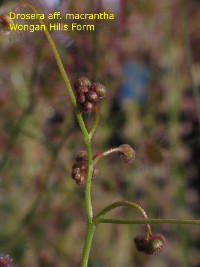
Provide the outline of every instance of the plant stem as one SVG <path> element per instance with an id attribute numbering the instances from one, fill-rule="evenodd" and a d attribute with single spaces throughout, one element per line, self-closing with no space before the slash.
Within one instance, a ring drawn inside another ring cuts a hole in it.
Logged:
<path id="1" fill-rule="evenodd" d="M 92 223 L 88 223 L 87 225 L 87 229 L 85 242 L 84 247 L 82 259 L 81 267 L 87 267 L 88 263 L 88 261 L 91 245 L 94 233 L 95 227 L 96 226 Z"/>
<path id="2" fill-rule="evenodd" d="M 142 207 L 135 203 L 128 201 L 119 201 L 110 205 L 105 208 L 94 217 L 93 221 L 94 223 L 98 223 L 100 221 L 105 219 L 100 217 L 102 217 L 110 211 L 118 207 L 124 206 L 128 206 L 136 209 L 140 212 L 145 220 L 148 220 L 148 217 L 144 209 L 142 209 Z M 147 223 L 147 237 L 152 235 L 151 227 L 150 224 Z"/>
<path id="3" fill-rule="evenodd" d="M 92 223 L 93 214 L 91 200 L 91 182 L 93 170 L 93 165 L 92 152 L 91 143 L 89 142 L 86 146 L 88 154 L 88 168 L 87 175 L 85 183 L 85 202 L 86 206 L 87 220 L 88 223 Z"/>
<path id="4" fill-rule="evenodd" d="M 188 26 L 187 15 L 186 9 L 186 5 L 184 0 L 182 0 L 182 29 L 184 41 L 184 44 L 186 52 L 186 56 L 188 64 L 190 74 L 192 85 L 193 92 L 195 101 L 198 119 L 199 125 L 200 127 L 200 95 L 197 82 L 195 76 L 194 64 L 193 59 L 191 47 L 190 42 Z"/>
<path id="5" fill-rule="evenodd" d="M 52 38 L 49 32 L 46 27 L 46 29 L 44 33 L 49 43 L 56 60 L 58 66 L 62 77 L 65 83 L 70 99 L 72 103 L 75 108 L 76 115 L 83 135 L 84 139 L 88 152 L 88 172 L 86 180 L 86 188 L 85 192 L 86 196 L 86 206 L 87 216 L 90 222 L 91 222 L 92 218 L 92 210 L 90 192 L 91 180 L 93 168 L 92 163 L 92 153 L 90 141 L 87 129 L 84 122 L 80 112 L 77 106 L 76 99 L 73 91 L 70 84 L 68 77 L 66 73 L 62 62 L 59 54 Z M 14 12 L 18 11 L 20 8 L 28 6 L 35 14 L 38 14 L 37 10 L 31 4 L 27 3 L 20 3 L 14 10 Z M 45 25 L 44 21 L 40 18 L 38 19 L 41 25 Z"/>
<path id="6" fill-rule="evenodd" d="M 200 225 L 200 220 L 193 220 L 175 219 L 122 219 L 104 218 L 98 218 L 100 219 L 96 219 L 95 222 L 96 225 L 102 223 L 106 223 L 123 224 L 148 224 L 146 223 L 155 224 L 171 224 L 188 225 Z"/>
<path id="7" fill-rule="evenodd" d="M 84 122 L 80 112 L 77 106 L 76 99 L 73 91 L 70 84 L 68 77 L 66 73 L 62 62 L 59 54 L 56 47 L 54 42 L 43 20 L 38 16 L 38 20 L 40 23 L 40 24 L 45 26 L 45 30 L 44 33 L 49 43 L 56 60 L 56 61 L 62 77 L 66 86 L 70 99 L 75 109 L 75 111 L 81 130 L 82 131 L 85 143 L 88 143 L 89 139 L 88 133 Z M 22 3 L 18 5 L 13 11 L 14 12 L 18 11 L 20 8 L 28 6 L 37 16 L 38 13 L 34 6 L 28 3 Z"/>
<path id="8" fill-rule="evenodd" d="M 92 154 L 91 141 L 87 130 L 81 114 L 77 106 L 76 99 L 73 91 L 70 84 L 68 77 L 66 73 L 62 62 L 59 54 L 52 38 L 49 32 L 45 26 L 45 30 L 44 32 L 47 39 L 49 43 L 56 60 L 58 66 L 62 77 L 64 81 L 71 101 L 75 109 L 75 111 L 83 136 L 87 150 L 88 154 L 88 170 L 85 185 L 85 198 L 87 218 L 87 230 L 84 248 L 83 252 L 82 265 L 84 267 L 86 267 L 88 262 L 89 253 L 90 249 L 95 226 L 92 222 L 93 213 L 92 209 L 91 198 L 91 182 L 93 170 L 93 163 Z M 28 3 L 21 3 L 15 8 L 13 12 L 17 12 L 20 8 L 28 6 L 35 14 L 38 14 L 37 9 L 36 11 L 35 7 Z M 45 24 L 43 20 L 39 18 L 40 19 L 38 19 L 41 25 L 45 25 Z"/>
<path id="9" fill-rule="evenodd" d="M 107 156 L 111 154 L 122 152 L 124 151 L 122 148 L 118 147 L 114 148 L 112 148 L 103 152 L 100 153 L 95 156 L 94 160 L 93 164 L 94 162 L 94 166 L 101 160 L 106 156 Z"/>
<path id="10" fill-rule="evenodd" d="M 99 123 L 100 115 L 99 109 L 98 105 L 96 105 L 94 111 L 94 120 L 92 128 L 89 133 L 89 138 L 91 141 L 95 133 Z"/>

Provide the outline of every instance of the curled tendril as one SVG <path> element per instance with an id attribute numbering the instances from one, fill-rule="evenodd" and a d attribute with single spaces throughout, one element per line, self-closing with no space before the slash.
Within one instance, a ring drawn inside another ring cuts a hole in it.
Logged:
<path id="1" fill-rule="evenodd" d="M 133 148 L 129 145 L 128 144 L 124 144 L 119 147 L 120 149 L 119 156 L 120 160 L 124 163 L 128 163 L 132 162 L 135 158 L 135 152 Z"/>

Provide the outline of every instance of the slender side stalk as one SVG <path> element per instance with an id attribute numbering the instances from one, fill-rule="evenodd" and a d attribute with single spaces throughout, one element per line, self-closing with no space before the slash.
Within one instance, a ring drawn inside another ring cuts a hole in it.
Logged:
<path id="1" fill-rule="evenodd" d="M 95 158 L 93 162 L 94 164 L 94 166 L 101 160 L 106 156 L 110 155 L 111 154 L 122 152 L 124 151 L 122 148 L 118 147 L 114 148 L 112 148 L 103 152 L 99 153 Z"/>
<path id="2" fill-rule="evenodd" d="M 182 0 L 182 29 L 184 41 L 184 45 L 185 47 L 187 60 L 190 74 L 192 85 L 193 92 L 194 96 L 197 113 L 199 124 L 200 127 L 200 95 L 196 78 L 195 79 L 195 74 L 193 58 L 191 48 L 189 34 L 187 16 L 185 0 Z"/>
<path id="3" fill-rule="evenodd" d="M 93 237 L 95 228 L 95 225 L 93 223 L 89 223 L 87 226 L 87 230 L 85 242 L 84 247 L 82 260 L 81 267 L 86 267 L 88 266 L 88 262 L 90 250 Z"/>
<path id="4" fill-rule="evenodd" d="M 94 120 L 92 128 L 89 133 L 89 138 L 91 141 L 95 133 L 99 123 L 100 115 L 99 108 L 97 104 L 94 111 Z"/>
<path id="5" fill-rule="evenodd" d="M 104 218 L 99 218 L 95 220 L 95 223 L 96 225 L 102 223 L 113 224 L 111 223 L 118 224 L 148 224 L 146 223 L 155 224 L 170 224 L 187 225 L 200 225 L 200 220 L 195 220 L 169 219 L 122 219 Z"/>
<path id="6" fill-rule="evenodd" d="M 140 212 L 145 220 L 148 220 L 148 217 L 144 209 L 142 209 L 142 207 L 135 203 L 128 201 L 119 201 L 110 205 L 105 208 L 94 217 L 93 222 L 95 223 L 99 223 L 99 221 L 104 220 L 103 216 L 105 215 L 110 211 L 118 207 L 124 206 L 128 206 L 136 209 Z M 147 237 L 152 235 L 151 227 L 150 224 L 147 223 Z"/>

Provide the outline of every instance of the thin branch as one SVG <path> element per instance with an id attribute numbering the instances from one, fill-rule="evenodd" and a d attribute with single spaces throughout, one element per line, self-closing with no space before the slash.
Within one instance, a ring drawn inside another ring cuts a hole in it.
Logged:
<path id="1" fill-rule="evenodd" d="M 146 224 L 148 223 L 153 224 L 169 224 L 186 225 L 200 225 L 200 220 L 193 220 L 175 219 L 122 219 L 104 218 L 98 218 L 100 219 L 96 219 L 95 222 L 96 225 L 101 223 L 118 224 Z"/>
<path id="2" fill-rule="evenodd" d="M 100 115 L 99 109 L 98 105 L 96 105 L 94 111 L 94 120 L 92 128 L 89 133 L 89 137 L 91 141 L 97 129 L 99 123 Z"/>
<path id="3" fill-rule="evenodd" d="M 94 217 L 93 221 L 94 223 L 98 223 L 100 221 L 105 219 L 102 217 L 112 210 L 119 207 L 126 206 L 131 207 L 135 209 L 140 212 L 145 220 L 148 220 L 148 217 L 145 211 L 142 207 L 135 203 L 128 201 L 119 201 L 110 205 L 105 208 Z M 152 235 L 151 227 L 150 224 L 147 223 L 147 237 Z"/>

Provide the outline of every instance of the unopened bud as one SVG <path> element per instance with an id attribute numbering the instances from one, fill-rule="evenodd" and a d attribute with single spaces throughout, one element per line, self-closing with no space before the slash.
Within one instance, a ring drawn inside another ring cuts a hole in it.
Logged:
<path id="1" fill-rule="evenodd" d="M 163 235 L 159 234 L 155 234 L 157 235 L 153 235 L 148 241 L 148 244 L 146 249 L 145 252 L 146 254 L 153 255 L 151 254 L 162 252 L 164 249 L 166 241 Z"/>
<path id="2" fill-rule="evenodd" d="M 162 234 L 157 234 L 148 239 L 144 236 L 142 235 L 138 235 L 134 238 L 134 242 L 136 247 L 138 251 L 143 252 L 148 255 L 153 255 L 154 253 L 158 253 L 163 251 L 166 241 Z"/>
<path id="3" fill-rule="evenodd" d="M 93 110 L 94 106 L 91 102 L 87 101 L 84 103 L 84 106 L 83 111 L 87 113 L 89 113 Z"/>
<path id="4" fill-rule="evenodd" d="M 91 90 L 87 92 L 86 95 L 87 100 L 92 103 L 95 104 L 98 102 L 98 96 L 96 92 L 92 90 Z"/>
<path id="5" fill-rule="evenodd" d="M 86 150 L 81 150 L 77 152 L 75 156 L 76 163 L 77 162 L 81 162 L 89 160 L 88 159 L 88 154 Z"/>
<path id="6" fill-rule="evenodd" d="M 85 95 L 83 94 L 81 94 L 77 96 L 77 103 L 79 104 L 83 104 L 85 101 Z"/>
<path id="7" fill-rule="evenodd" d="M 75 163 L 72 167 L 72 174 L 71 174 L 73 179 L 74 179 L 79 186 L 83 186 L 85 183 L 85 181 L 87 173 L 87 168 L 85 164 L 79 163 Z"/>
<path id="8" fill-rule="evenodd" d="M 72 177 L 76 182 L 79 186 L 83 187 L 85 184 L 85 182 L 87 174 L 88 169 L 88 165 L 87 161 L 82 161 L 80 162 L 76 162 L 72 167 L 72 171 L 71 175 Z M 99 172 L 96 166 L 95 166 L 93 170 L 92 176 L 92 180 L 93 180 L 98 176 Z"/>
<path id="9" fill-rule="evenodd" d="M 144 252 L 146 248 L 147 244 L 147 241 L 145 236 L 141 235 L 137 235 L 134 239 L 134 242 L 137 250 L 141 252 Z"/>
<path id="10" fill-rule="evenodd" d="M 90 89 L 95 91 L 97 94 L 99 98 L 104 98 L 106 95 L 106 89 L 102 84 L 98 83 L 93 83 Z"/>
<path id="11" fill-rule="evenodd" d="M 133 148 L 129 145 L 128 144 L 124 144 L 120 146 L 121 150 L 119 153 L 119 157 L 121 161 L 125 163 L 129 163 L 133 161 L 135 158 L 135 152 Z"/>
<path id="12" fill-rule="evenodd" d="M 91 85 L 91 83 L 89 79 L 85 77 L 80 77 L 75 81 L 74 85 L 74 89 L 76 90 L 81 86 L 85 86 L 89 88 Z"/>
<path id="13" fill-rule="evenodd" d="M 79 94 L 83 94 L 87 93 L 89 89 L 88 90 L 88 86 L 79 86 L 76 90 L 76 92 L 79 96 Z"/>

